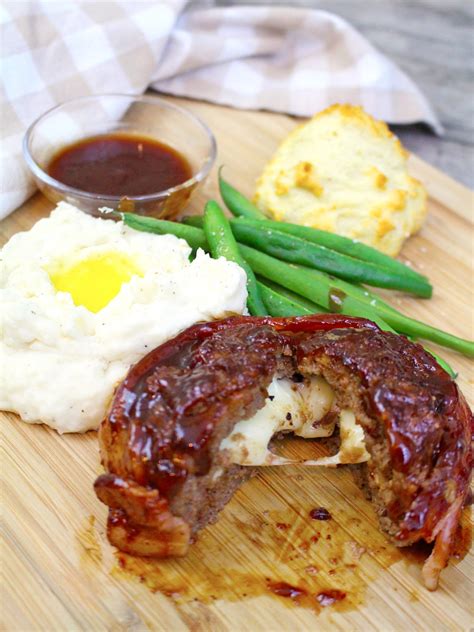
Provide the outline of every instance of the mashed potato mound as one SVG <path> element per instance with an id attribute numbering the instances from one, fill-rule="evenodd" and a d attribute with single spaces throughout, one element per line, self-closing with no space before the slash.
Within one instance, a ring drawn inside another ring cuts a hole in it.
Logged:
<path id="1" fill-rule="evenodd" d="M 385 123 L 375 120 L 360 107 L 348 105 L 333 105 L 294 130 L 281 144 L 273 158 L 267 165 L 258 181 L 254 201 L 263 212 L 277 220 L 301 224 L 347 236 L 372 246 L 387 254 L 394 256 L 399 252 L 406 238 L 420 229 L 426 214 L 426 192 L 421 183 L 407 173 L 407 154 L 400 142 L 390 131 Z"/>
<path id="2" fill-rule="evenodd" d="M 105 413 L 117 383 L 124 378 L 130 366 L 154 348 L 196 322 L 211 320 L 246 310 L 246 274 L 238 265 L 222 258 L 215 260 L 200 250 L 190 262 L 191 249 L 186 242 L 171 235 L 157 235 L 133 230 L 122 223 L 92 217 L 62 201 L 50 216 L 36 223 L 31 230 L 14 235 L 2 250 L 0 270 L 0 366 L 0 409 L 15 412 L 26 422 L 47 424 L 60 432 L 80 432 L 97 428 Z"/>

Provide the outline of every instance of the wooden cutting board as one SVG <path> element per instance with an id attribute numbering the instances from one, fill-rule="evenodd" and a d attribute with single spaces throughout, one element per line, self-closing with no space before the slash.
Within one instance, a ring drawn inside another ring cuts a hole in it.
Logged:
<path id="1" fill-rule="evenodd" d="M 5 631 L 66 630 L 260 631 L 287 630 L 466 630 L 474 625 L 472 613 L 472 553 L 444 570 L 438 591 L 430 594 L 420 583 L 420 564 L 427 550 L 398 551 L 380 533 L 370 504 L 365 500 L 346 469 L 268 468 L 245 485 L 223 511 L 217 524 L 203 531 L 187 558 L 158 562 L 147 562 L 116 555 L 105 537 L 106 508 L 97 501 L 91 486 L 100 469 L 96 433 L 60 436 L 44 427 L 24 424 L 11 414 L 3 414 L 2 488 L 4 533 L 1 555 L 4 577 L 1 612 Z M 473 196 L 468 190 L 415 157 L 411 158 L 412 173 L 424 182 L 430 194 L 430 213 L 423 230 L 404 247 L 402 258 L 430 276 L 436 290 L 429 302 L 391 293 L 390 300 L 404 312 L 464 337 L 473 337 L 473 241 L 472 224 Z M 227 175 L 244 193 L 252 194 L 255 179 L 281 139 L 295 126 L 295 120 L 281 115 L 242 111 L 174 98 L 204 118 L 216 135 L 219 149 L 217 165 L 225 163 Z M 3 240 L 49 213 L 52 205 L 38 193 L 1 224 Z M 458 382 L 473 405 L 473 363 L 456 353 L 437 349 L 460 374 Z M 215 169 L 191 205 L 196 212 L 207 198 L 217 196 Z M 286 450 L 289 455 L 308 455 L 323 450 L 301 440 L 287 439 Z M 275 595 L 273 582 L 285 582 L 307 592 L 293 598 Z M 323 506 L 331 512 L 331 521 L 310 520 L 310 509 Z M 469 516 L 466 510 L 459 550 L 467 549 L 469 539 Z M 347 596 L 331 605 L 320 605 L 332 600 L 322 593 L 336 589 Z"/>

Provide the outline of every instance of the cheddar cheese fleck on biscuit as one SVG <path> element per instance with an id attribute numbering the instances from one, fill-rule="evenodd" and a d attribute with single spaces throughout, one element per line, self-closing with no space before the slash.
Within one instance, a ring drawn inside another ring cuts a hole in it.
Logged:
<path id="1" fill-rule="evenodd" d="M 407 173 L 408 154 L 384 122 L 376 121 L 360 107 L 348 105 L 333 105 L 294 130 L 283 142 L 272 159 L 267 165 L 257 183 L 255 202 L 262 211 L 277 220 L 297 223 L 337 233 L 364 242 L 393 257 L 399 252 L 406 238 L 420 229 L 426 214 L 426 193 L 422 184 Z"/>

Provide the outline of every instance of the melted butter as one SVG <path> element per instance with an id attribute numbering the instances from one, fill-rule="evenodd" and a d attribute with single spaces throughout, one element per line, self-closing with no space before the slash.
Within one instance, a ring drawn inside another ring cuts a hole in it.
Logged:
<path id="1" fill-rule="evenodd" d="M 83 306 L 92 312 L 97 313 L 107 305 L 120 291 L 123 284 L 129 282 L 134 275 L 143 276 L 142 272 L 131 258 L 120 252 L 111 251 L 98 253 L 71 263 L 65 261 L 49 272 L 51 281 L 57 291 L 70 293 L 75 306 Z"/>

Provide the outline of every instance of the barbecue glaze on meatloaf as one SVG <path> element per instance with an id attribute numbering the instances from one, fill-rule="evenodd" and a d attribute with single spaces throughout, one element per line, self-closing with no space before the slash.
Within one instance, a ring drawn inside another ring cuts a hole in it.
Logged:
<path id="1" fill-rule="evenodd" d="M 394 334 L 380 331 L 374 324 L 366 320 L 335 315 L 320 315 L 290 319 L 239 317 L 194 326 L 150 353 L 133 367 L 117 390 L 108 415 L 100 427 L 101 456 L 107 473 L 97 479 L 94 487 L 99 498 L 109 506 L 108 535 L 110 542 L 127 553 L 149 556 L 184 555 L 195 533 L 212 521 L 237 489 L 252 473 L 252 469 L 229 462 L 227 453 L 219 447 L 239 421 L 252 417 L 264 404 L 270 380 L 297 374 L 322 376 L 334 391 L 334 410 L 351 409 L 363 431 L 370 460 L 359 468 L 380 519 L 380 527 L 400 547 L 423 539 L 436 544 L 422 571 L 426 586 L 434 590 L 440 572 L 449 559 L 451 544 L 468 490 L 471 468 L 471 412 L 455 383 L 422 347 Z"/>

